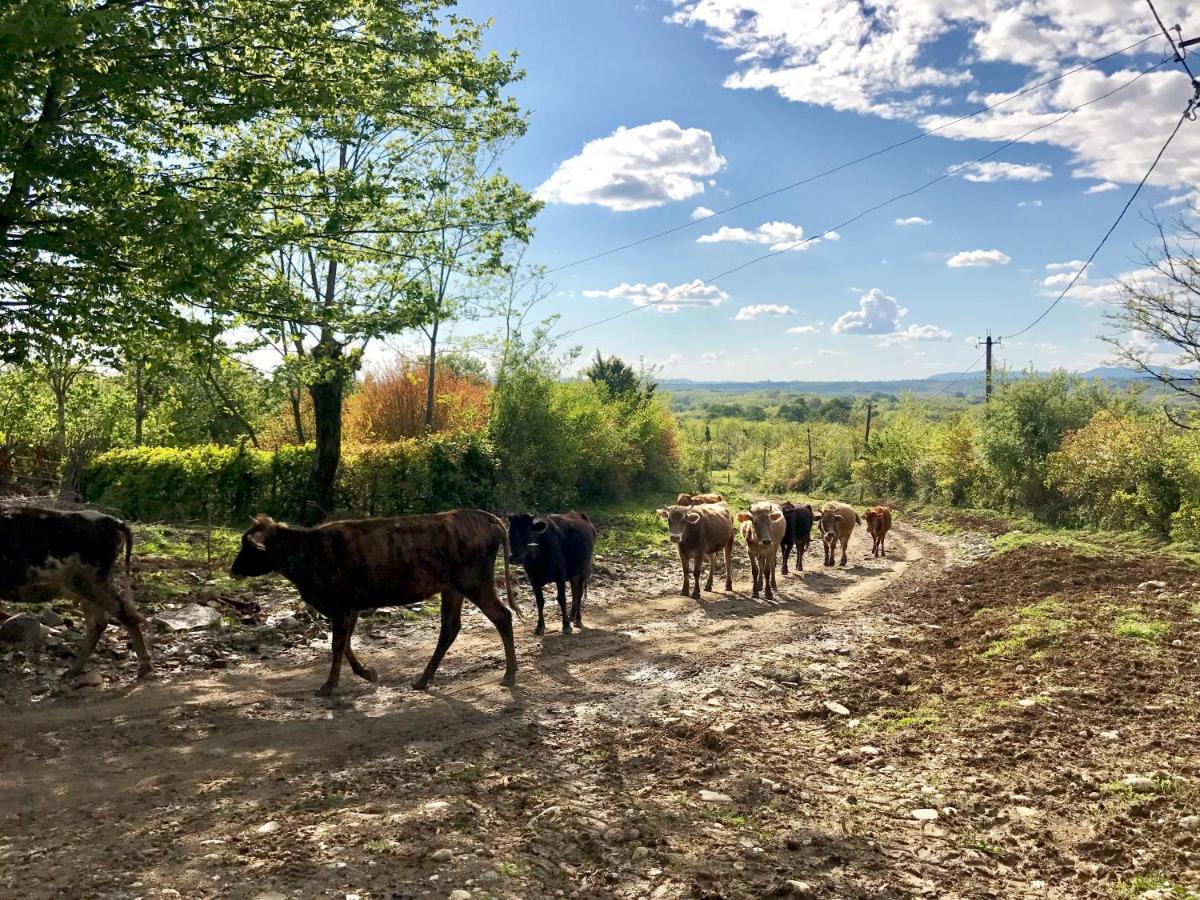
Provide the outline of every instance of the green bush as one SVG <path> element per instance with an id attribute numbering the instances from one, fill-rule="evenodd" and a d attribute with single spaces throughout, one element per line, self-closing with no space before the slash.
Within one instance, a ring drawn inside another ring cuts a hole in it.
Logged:
<path id="1" fill-rule="evenodd" d="M 239 524 L 249 516 L 262 512 L 284 519 L 297 519 L 311 463 L 312 447 L 285 447 L 273 452 L 210 445 L 184 449 L 144 448 L 113 450 L 98 457 L 85 469 L 81 490 L 86 500 L 136 520 L 195 521 Z M 348 515 L 395 515 L 428 512 L 457 507 L 492 507 L 495 495 L 495 464 L 490 447 L 481 435 L 442 434 L 344 453 L 337 485 L 338 508 L 330 513 Z"/>

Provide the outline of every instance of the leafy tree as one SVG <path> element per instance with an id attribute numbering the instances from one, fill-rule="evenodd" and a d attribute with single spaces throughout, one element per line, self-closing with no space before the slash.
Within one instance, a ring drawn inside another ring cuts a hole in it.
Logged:
<path id="1" fill-rule="evenodd" d="M 780 419 L 792 422 L 806 422 L 810 417 L 811 413 L 808 401 L 802 396 L 797 396 L 780 405 L 777 415 Z"/>
<path id="2" fill-rule="evenodd" d="M 440 163 L 451 145 L 503 141 L 523 132 L 526 120 L 502 90 L 519 75 L 513 59 L 481 54 L 481 29 L 459 17 L 439 20 L 440 0 L 358 0 L 342 5 L 341 28 L 360 38 L 335 47 L 326 67 L 339 103 L 320 115 L 262 122 L 252 130 L 245 154 L 273 176 L 262 212 L 268 224 L 261 240 L 279 249 L 267 258 L 254 292 L 235 298 L 243 320 L 284 350 L 290 376 L 307 390 L 313 409 L 315 443 L 306 518 L 316 519 L 334 507 L 334 480 L 341 456 L 343 402 L 369 342 L 424 323 L 429 310 L 428 271 L 446 260 L 429 256 L 431 235 L 470 230 L 482 222 L 522 237 L 536 205 L 504 178 L 472 183 L 471 202 L 456 203 Z M 480 238 L 479 251 L 486 252 L 493 240 Z"/>
<path id="3" fill-rule="evenodd" d="M 583 373 L 592 383 L 603 386 L 612 397 L 648 401 L 655 393 L 657 385 L 644 377 L 617 356 L 604 357 L 598 349 L 595 359 Z"/>

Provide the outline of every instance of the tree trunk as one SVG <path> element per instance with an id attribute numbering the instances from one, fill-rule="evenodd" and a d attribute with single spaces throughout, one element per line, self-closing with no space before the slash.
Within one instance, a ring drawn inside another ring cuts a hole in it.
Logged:
<path id="1" fill-rule="evenodd" d="M 56 449 L 60 462 L 66 454 L 66 389 L 55 387 L 53 391 L 56 403 L 56 432 L 55 441 Z"/>
<path id="2" fill-rule="evenodd" d="M 292 411 L 297 442 L 302 445 L 306 443 L 304 427 L 300 392 L 298 388 L 289 388 L 288 393 Z"/>
<path id="3" fill-rule="evenodd" d="M 427 392 L 425 418 L 425 432 L 430 433 L 433 429 L 435 395 L 436 359 L 437 340 L 439 323 L 435 320 L 429 333 L 430 341 L 430 348 L 427 373 Z"/>
<path id="4" fill-rule="evenodd" d="M 305 507 L 300 514 L 305 523 L 314 524 L 326 518 L 333 510 L 335 503 L 335 487 L 338 468 L 340 463 L 342 412 L 346 375 L 340 348 L 332 343 L 314 348 L 313 358 L 321 362 L 319 379 L 308 386 L 313 405 L 316 443 L 310 475 Z"/>
<path id="5" fill-rule="evenodd" d="M 145 391 L 143 377 L 143 366 L 140 360 L 135 365 L 135 427 L 134 442 L 135 446 L 141 446 L 143 442 L 143 426 L 146 413 Z"/>

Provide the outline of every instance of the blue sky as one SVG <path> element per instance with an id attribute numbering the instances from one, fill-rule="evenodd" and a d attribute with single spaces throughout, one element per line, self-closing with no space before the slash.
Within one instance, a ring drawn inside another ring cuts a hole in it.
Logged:
<path id="1" fill-rule="evenodd" d="M 529 132 L 506 157 L 504 169 L 547 201 L 528 258 L 552 268 L 692 219 L 696 208 L 721 209 L 880 147 L 1147 36 L 1154 25 L 1145 8 L 1130 2 L 893 0 L 868 6 L 832 0 L 655 0 L 572 3 L 464 0 L 458 10 L 475 20 L 494 18 L 488 46 L 518 51 L 527 75 L 514 92 L 532 117 Z M 916 377 L 964 368 L 976 358 L 975 336 L 1016 332 L 1043 309 L 1108 227 L 1192 93 L 1186 77 L 1172 63 L 1061 123 L 914 197 L 902 200 L 796 252 L 787 252 L 684 294 L 673 312 L 650 307 L 574 334 L 565 342 L 659 365 L 663 375 L 703 379 L 770 380 Z M 650 243 L 556 273 L 556 292 L 538 308 L 561 315 L 559 331 L 579 328 L 740 264 L 798 236 L 818 234 L 871 206 L 993 149 L 1002 141 L 1120 85 L 1165 56 L 1162 35 L 1121 57 L 881 157 Z M 1152 182 L 1079 287 L 1040 326 L 999 354 L 1012 366 L 1090 368 L 1108 356 L 1099 339 L 1113 276 L 1138 272 L 1138 247 L 1153 237 L 1141 213 L 1177 214 L 1200 180 L 1200 124 L 1186 124 Z M 1183 3 L 1159 3 L 1164 20 L 1200 36 L 1200 9 L 1188 14 Z"/>

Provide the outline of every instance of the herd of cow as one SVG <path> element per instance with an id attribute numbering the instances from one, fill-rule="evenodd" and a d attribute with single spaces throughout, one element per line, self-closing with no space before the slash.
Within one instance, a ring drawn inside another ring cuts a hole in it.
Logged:
<path id="1" fill-rule="evenodd" d="M 350 644 L 361 611 L 417 603 L 441 594 L 441 624 L 436 649 L 414 688 L 427 688 L 460 628 L 463 599 L 469 599 L 493 624 L 501 636 L 507 662 L 502 684 L 514 686 L 517 670 L 511 613 L 520 615 L 511 581 L 509 564 L 521 564 L 532 587 L 539 615 L 535 634 L 544 634 L 544 587 L 553 583 L 565 633 L 582 626 L 582 607 L 591 573 L 597 530 L 585 513 L 510 515 L 506 520 L 483 510 L 463 509 L 433 514 L 332 522 L 312 528 L 287 525 L 260 514 L 244 534 L 230 572 L 243 578 L 278 573 L 293 583 L 304 601 L 331 621 L 332 659 L 329 675 L 317 694 L 327 697 L 338 683 L 343 659 L 362 679 L 378 681 L 376 670 L 360 662 Z M 114 577 L 122 552 L 128 579 L 134 534 L 125 522 L 102 513 L 13 506 L 0 511 L 0 598 L 25 602 L 46 602 L 62 596 L 79 602 L 85 613 L 85 638 L 65 677 L 79 676 L 109 622 L 119 623 L 129 634 L 139 661 L 139 678 L 152 672 L 151 655 L 141 627 L 146 621 L 127 594 L 117 590 Z M 794 548 L 799 570 L 815 524 L 820 527 L 826 566 L 834 565 L 839 544 L 843 567 L 847 562 L 847 544 L 855 526 L 862 523 L 857 511 L 846 503 L 828 502 L 817 512 L 810 505 L 761 501 L 735 516 L 750 558 L 754 598 L 762 591 L 770 601 L 777 586 L 775 571 L 781 552 L 782 574 L 788 575 L 788 558 Z M 674 505 L 657 510 L 677 548 L 683 571 L 683 595 L 700 596 L 699 580 L 705 556 L 710 561 L 705 590 L 712 590 L 717 553 L 724 553 L 725 590 L 732 591 L 734 519 L 721 494 L 680 494 Z M 890 508 L 878 505 L 865 514 L 875 556 L 885 555 L 885 539 L 892 522 Z M 507 606 L 495 592 L 495 559 L 503 547 Z"/>

